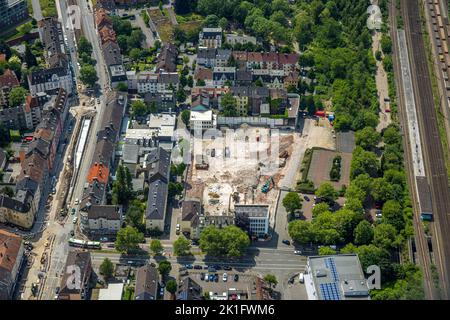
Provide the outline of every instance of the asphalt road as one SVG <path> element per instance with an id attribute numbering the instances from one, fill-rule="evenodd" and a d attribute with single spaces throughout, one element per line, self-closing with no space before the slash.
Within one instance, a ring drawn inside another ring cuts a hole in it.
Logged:
<path id="1" fill-rule="evenodd" d="M 440 140 L 436 114 L 434 106 L 432 89 L 427 62 L 420 21 L 419 6 L 419 0 L 402 0 L 402 6 L 406 32 L 409 48 L 410 62 L 412 70 L 414 89 L 418 111 L 419 121 L 424 149 L 425 167 L 430 185 L 434 215 L 434 221 L 432 225 L 434 235 L 433 240 L 433 251 L 440 278 L 440 285 L 442 289 L 443 298 L 448 299 L 450 295 L 450 278 L 448 273 L 450 270 L 450 245 L 448 237 L 450 233 L 449 223 L 450 207 L 450 200 L 447 175 L 444 156 Z"/>
<path id="2" fill-rule="evenodd" d="M 97 61 L 96 68 L 99 79 L 100 90 L 98 97 L 101 103 L 97 107 L 98 114 L 94 117 L 91 127 L 83 156 L 71 200 L 69 198 L 67 203 L 74 202 L 76 198 L 81 198 L 83 192 L 83 188 L 94 152 L 95 148 L 96 134 L 99 128 L 100 123 L 99 119 L 103 116 L 105 105 L 103 97 L 104 90 L 103 89 L 108 83 L 108 77 L 105 70 L 103 57 L 101 53 L 96 30 L 94 26 L 94 21 L 92 11 L 88 10 L 86 1 L 80 1 L 81 22 L 86 38 L 90 41 L 93 46 L 93 56 Z M 54 300 L 55 290 L 60 283 L 60 277 L 64 268 L 68 253 L 70 249 L 68 245 L 69 233 L 74 228 L 70 219 L 56 232 L 56 238 L 51 253 L 49 270 L 47 274 L 47 278 L 41 299 L 46 300 Z M 66 3 L 58 0 L 56 4 L 60 7 L 60 11 L 64 27 L 64 32 L 67 34 L 69 51 L 73 47 L 76 54 L 75 43 L 73 35 L 73 30 L 65 28 L 67 24 Z M 77 59 L 74 53 L 70 58 L 76 64 Z"/>

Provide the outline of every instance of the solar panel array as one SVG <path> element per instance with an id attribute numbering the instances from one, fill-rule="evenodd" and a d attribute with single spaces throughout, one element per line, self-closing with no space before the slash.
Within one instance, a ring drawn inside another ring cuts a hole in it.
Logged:
<path id="1" fill-rule="evenodd" d="M 325 264 L 328 269 L 330 269 L 334 281 L 337 282 L 339 281 L 339 276 L 337 271 L 336 268 L 335 262 L 333 258 L 325 258 Z"/>
<path id="2" fill-rule="evenodd" d="M 341 296 L 338 288 L 336 283 L 323 283 L 325 284 L 320 284 L 320 289 L 323 300 L 341 300 Z"/>

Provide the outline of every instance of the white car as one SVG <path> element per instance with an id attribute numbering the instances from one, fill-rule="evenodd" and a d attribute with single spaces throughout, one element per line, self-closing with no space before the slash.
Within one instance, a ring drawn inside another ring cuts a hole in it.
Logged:
<path id="1" fill-rule="evenodd" d="M 299 250 L 295 250 L 294 253 L 296 255 L 300 255 L 303 253 Z"/>
<path id="2" fill-rule="evenodd" d="M 78 219 L 78 218 L 79 217 L 75 216 L 72 221 L 74 225 L 75 224 L 76 224 Z"/>
<path id="3" fill-rule="evenodd" d="M 300 283 L 304 283 L 304 273 L 300 273 L 299 276 L 299 281 Z"/>
<path id="4" fill-rule="evenodd" d="M 77 197 L 74 203 L 76 205 L 78 205 L 79 201 L 79 200 Z"/>
<path id="5" fill-rule="evenodd" d="M 176 227 L 176 231 L 180 231 L 180 224 L 177 224 Z"/>
<path id="6" fill-rule="evenodd" d="M 227 273 L 223 273 L 223 281 L 226 282 L 228 278 L 228 277 Z"/>

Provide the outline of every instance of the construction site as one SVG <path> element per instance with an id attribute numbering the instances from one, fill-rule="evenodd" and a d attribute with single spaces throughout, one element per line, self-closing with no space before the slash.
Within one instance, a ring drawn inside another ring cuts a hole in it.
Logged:
<path id="1" fill-rule="evenodd" d="M 189 169 L 186 196 L 202 200 L 205 216 L 228 216 L 232 214 L 235 204 L 272 204 L 277 200 L 279 183 L 284 176 L 296 141 L 299 137 L 294 133 L 282 133 L 277 130 L 243 125 L 238 130 L 221 130 L 219 136 L 205 136 L 200 139 L 194 139 L 193 150 L 193 162 Z"/>

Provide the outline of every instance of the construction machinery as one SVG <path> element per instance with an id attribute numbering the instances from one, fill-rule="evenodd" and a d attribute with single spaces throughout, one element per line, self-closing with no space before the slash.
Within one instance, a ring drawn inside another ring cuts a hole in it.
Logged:
<path id="1" fill-rule="evenodd" d="M 274 186 L 275 185 L 274 181 L 272 177 L 269 177 L 264 184 L 261 189 L 262 192 L 265 193 L 269 192 Z"/>

